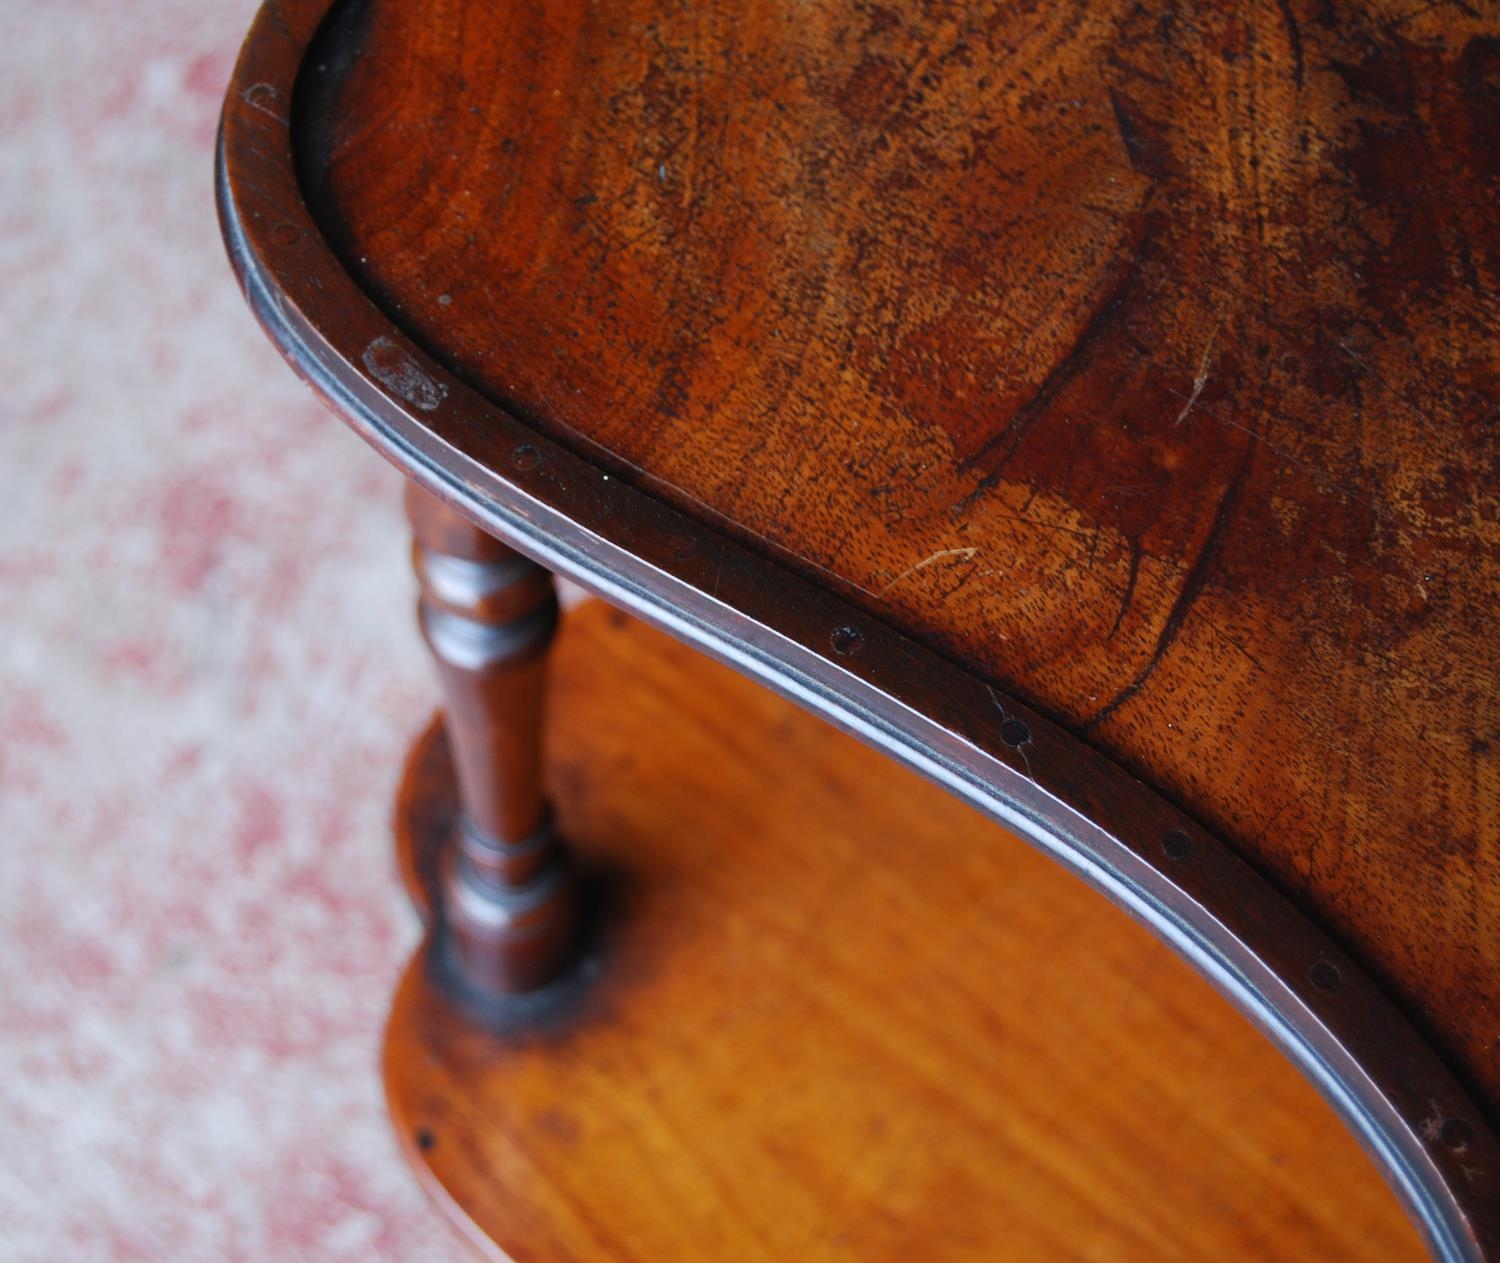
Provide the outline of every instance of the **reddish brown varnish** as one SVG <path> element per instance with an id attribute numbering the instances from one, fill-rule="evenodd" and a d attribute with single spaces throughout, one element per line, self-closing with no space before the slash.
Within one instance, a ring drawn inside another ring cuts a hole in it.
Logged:
<path id="1" fill-rule="evenodd" d="M 1500 15 L 1492 5 L 1152 4 L 698 4 L 367 0 L 330 28 L 300 97 L 297 131 L 312 209 L 353 272 L 396 321 L 466 380 L 626 479 L 766 552 L 1048 713 L 1146 779 L 1250 859 L 1378 976 L 1490 1110 L 1500 1117 L 1500 705 L 1495 629 L 1500 593 Z"/>
<path id="2" fill-rule="evenodd" d="M 565 619 L 553 669 L 548 770 L 562 825 L 604 896 L 593 973 L 539 1011 L 519 1009 L 492 1034 L 434 984 L 430 960 L 416 959 L 397 995 L 386 1047 L 386 1083 L 398 1132 L 429 1187 L 487 1245 L 492 1240 L 518 1263 L 713 1260 L 717 1263 L 994 1263 L 1050 1259 L 1395 1261 L 1421 1258 L 1420 1243 L 1376 1173 L 1310 1086 L 1191 970 L 1127 918 L 1017 839 L 875 753 L 660 634 L 591 602 Z M 413 756 L 397 814 L 409 874 L 450 837 L 455 792 L 445 744 L 434 727 Z M 425 908 L 432 877 L 409 879 Z"/>
<path id="3" fill-rule="evenodd" d="M 1002 815 L 1016 806 L 1036 842 L 1055 841 L 1205 968 L 1251 980 L 1244 1002 L 1312 1075 L 1343 1094 L 1345 1118 L 1380 1146 L 1447 1251 L 1499 1252 L 1496 1137 L 1356 962 L 1363 958 L 1494 1111 L 1495 1097 L 1495 669 L 1483 622 L 1496 589 L 1489 313 L 1494 178 L 1483 136 L 1494 102 L 1489 14 L 1218 7 L 966 9 L 956 14 L 838 7 L 594 10 L 442 0 L 338 4 L 309 51 L 327 0 L 271 0 L 253 29 L 227 102 L 219 194 L 232 255 L 259 317 L 299 371 L 402 468 L 474 519 L 855 726 Z M 538 670 L 507 679 L 438 645 L 469 816 L 533 820 L 541 799 L 528 765 L 504 757 L 535 724 Z M 506 1120 L 484 1098 L 501 1047 L 478 1033 L 500 1010 L 414 1007 L 428 1037 L 452 1044 L 469 1154 L 504 1152 Z M 531 982 L 452 919 L 442 976 L 456 998 L 455 968 L 493 993 Z M 509 623 L 480 579 L 460 602 L 487 642 Z M 409 795 L 423 818 L 447 817 L 435 753 Z M 573 1036 L 612 1013 L 607 979 L 565 1014 Z M 451 605 L 453 569 L 422 563 L 428 604 Z M 1298 917 L 1194 815 L 1311 911 Z M 712 1057 L 683 1063 L 679 1094 L 713 1081 Z M 691 1171 L 700 1138 L 689 1134 L 661 1162 Z M 692 922 L 689 895 L 660 889 L 658 909 Z M 963 887 L 928 888 L 946 925 Z M 1387 283 L 1423 251 L 1447 265 Z M 469 383 L 411 349 L 404 327 Z M 433 869 L 430 848 L 407 848 L 408 870 Z M 1146 774 L 1134 782 L 1085 742 Z"/>

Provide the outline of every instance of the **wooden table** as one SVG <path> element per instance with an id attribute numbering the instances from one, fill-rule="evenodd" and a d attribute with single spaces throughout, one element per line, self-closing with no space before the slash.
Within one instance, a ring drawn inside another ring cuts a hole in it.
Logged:
<path id="1" fill-rule="evenodd" d="M 1053 882 L 1041 907 L 1006 900 L 1019 834 L 1154 930 L 1272 1039 L 1365 1145 L 1437 1256 L 1500 1259 L 1500 707 L 1494 625 L 1500 586 L 1500 12 L 1406 4 L 964 6 L 271 0 L 252 28 L 225 106 L 218 193 L 230 255 L 266 332 L 334 409 L 409 475 L 424 628 L 439 665 L 448 721 L 413 753 L 397 822 L 406 874 L 433 930 L 393 1014 L 386 1081 L 414 1158 L 473 1229 L 518 1258 L 987 1258 L 1087 1251 L 1111 1223 L 1109 1256 L 1369 1256 L 1400 1248 L 1363 1192 L 1282 1188 L 1275 1209 L 1214 1205 L 1118 1175 L 1166 1156 L 1056 1015 L 1034 1023 L 983 998 L 1012 970 L 1065 995 L 1117 927 L 1107 903 Z M 556 604 L 546 566 L 839 725 L 989 818 L 881 764 L 631 625 L 586 633 L 619 676 L 561 664 L 554 691 L 619 690 L 545 757 L 540 736 Z M 1056 1062 L 1095 1069 L 1035 1115 L 1117 1149 L 1096 1163 L 1006 1126 L 1017 1095 L 1061 1089 Z M 1334 1171 L 1346 1140 L 1320 1124 L 1255 1134 L 1245 1171 L 1294 1153 Z M 636 751 L 671 733 L 675 713 L 712 733 L 654 764 L 670 781 L 599 788 L 585 756 L 630 781 Z M 1156 955 L 1140 966 L 1180 1000 L 1164 1056 L 1200 1037 L 1201 986 Z M 1007 1151 L 1056 1162 L 1053 1180 L 1021 1193 Z M 1370 1218 L 1360 1241 L 1314 1230 L 1332 1204 Z M 1222 1159 L 1240 1122 L 1199 1136 L 1191 1169 Z M 879 1102 L 899 1102 L 906 1143 L 882 1148 Z M 1182 1113 L 1210 1089 L 1172 1072 Z M 673 685 L 643 698 L 633 677 L 671 669 Z M 1276 1078 L 1266 1100 L 1294 1102 L 1305 1087 Z"/>

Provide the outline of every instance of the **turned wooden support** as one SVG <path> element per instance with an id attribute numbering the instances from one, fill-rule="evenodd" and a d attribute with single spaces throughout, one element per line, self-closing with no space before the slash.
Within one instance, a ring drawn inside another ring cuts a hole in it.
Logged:
<path id="1" fill-rule="evenodd" d="M 440 918 L 455 963 L 468 982 L 489 993 L 525 992 L 551 981 L 568 963 L 574 947 L 577 918 L 576 878 L 555 833 L 542 787 L 542 731 L 547 654 L 559 617 L 552 574 L 481 530 L 427 492 L 410 483 L 405 502 L 414 533 L 413 562 L 420 584 L 419 622 L 437 665 L 445 700 L 445 720 L 462 807 L 452 844 L 444 858 L 440 887 Z"/>

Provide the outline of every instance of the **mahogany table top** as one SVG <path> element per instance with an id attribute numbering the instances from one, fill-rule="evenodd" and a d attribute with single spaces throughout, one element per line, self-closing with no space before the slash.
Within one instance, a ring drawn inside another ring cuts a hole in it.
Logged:
<path id="1" fill-rule="evenodd" d="M 1141 781 L 1194 841 L 1214 839 L 1306 917 L 1411 1023 L 1477 1104 L 1470 1135 L 1500 1121 L 1500 495 L 1500 12 L 1490 6 L 1104 3 L 976 5 L 367 0 L 338 6 L 313 37 L 327 0 L 285 0 L 262 13 L 229 99 L 222 194 L 233 249 L 277 341 L 344 414 L 409 470 L 539 554 L 564 518 L 580 535 L 550 560 L 768 677 L 838 719 L 868 687 L 891 704 L 867 734 L 914 763 L 958 760 L 908 713 L 1010 769 L 1118 838 L 1127 777 L 1096 779 L 1099 754 Z M 1155 832 L 1131 852 L 1168 874 L 1180 848 Z M 1236 896 L 1188 891 L 1214 923 L 1235 921 Z M 1060 813 L 1022 803 L 1016 809 L 1065 836 Z M 1020 804 L 1022 792 L 996 774 L 995 799 Z M 1474 1165 L 1467 1139 L 1441 1161 Z"/>

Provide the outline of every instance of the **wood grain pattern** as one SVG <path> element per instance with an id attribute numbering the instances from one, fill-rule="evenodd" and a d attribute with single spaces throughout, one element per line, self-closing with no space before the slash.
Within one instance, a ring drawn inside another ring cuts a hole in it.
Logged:
<path id="1" fill-rule="evenodd" d="M 385 1072 L 394 1116 L 410 1155 L 441 1201 L 519 1263 L 816 1260 L 1246 1259 L 1411 1260 L 1422 1256 L 1415 1235 L 1373 1169 L 1313 1090 L 1207 985 L 1134 923 L 1005 831 L 801 711 L 645 626 L 591 602 L 566 618 L 554 661 L 549 772 L 565 836 L 614 892 L 592 984 L 550 1017 L 484 1033 L 433 986 L 429 963 L 419 956 L 401 986 L 388 1035 Z M 411 769 L 400 814 L 408 872 L 433 869 L 419 857 L 448 835 L 452 774 L 434 728 Z"/>
<path id="2" fill-rule="evenodd" d="M 772 555 L 1049 714 L 1136 772 L 1245 854 L 1377 974 L 1496 1117 L 1500 1115 L 1500 689 L 1493 640 L 1500 581 L 1500 344 L 1495 337 L 1500 260 L 1500 16 L 1493 6 L 1141 5 L 609 5 L 366 0 L 331 29 L 301 98 L 304 188 L 343 260 L 398 323 L 464 379 L 627 480 Z"/>

